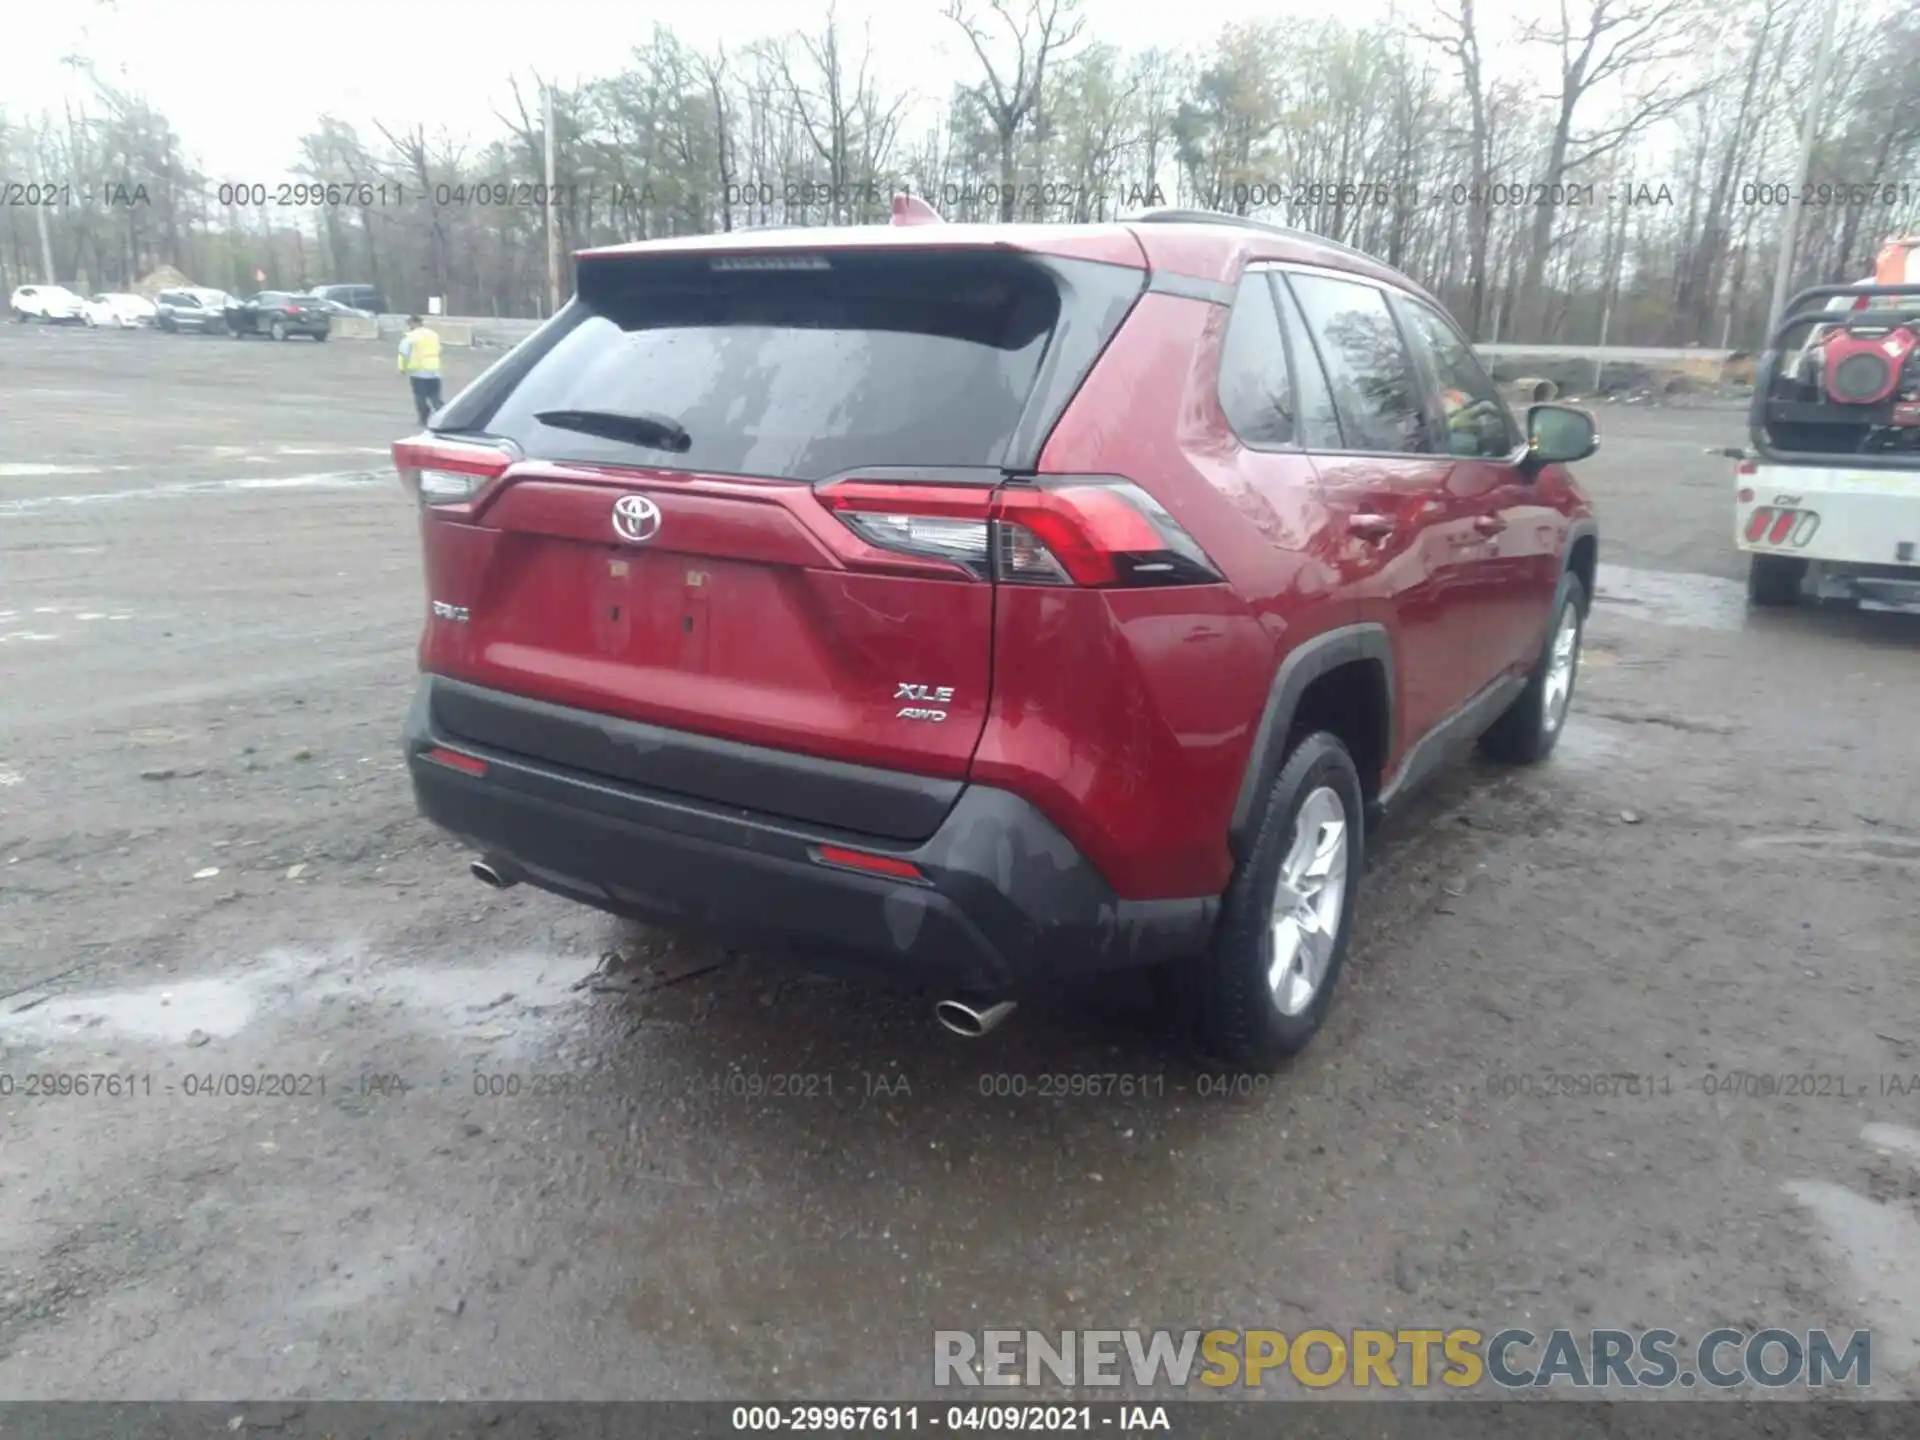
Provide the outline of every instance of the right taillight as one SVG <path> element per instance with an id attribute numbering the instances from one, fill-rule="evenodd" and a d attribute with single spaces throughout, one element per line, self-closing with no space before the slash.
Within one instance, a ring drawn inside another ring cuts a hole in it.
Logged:
<path id="1" fill-rule="evenodd" d="M 864 541 L 884 551 L 956 565 L 975 578 L 1015 584 L 1097 587 L 1144 587 L 1218 582 L 1221 574 L 1201 548 L 1158 502 L 1132 482 L 1112 477 L 1044 477 L 996 488 L 837 482 L 818 491 L 821 502 Z"/>

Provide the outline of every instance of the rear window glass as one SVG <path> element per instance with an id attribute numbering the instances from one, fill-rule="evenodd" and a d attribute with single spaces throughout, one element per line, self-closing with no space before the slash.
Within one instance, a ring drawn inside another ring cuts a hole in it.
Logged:
<path id="1" fill-rule="evenodd" d="M 490 417 L 456 417 L 461 425 L 512 438 L 532 458 L 628 464 L 815 481 L 864 466 L 991 466 L 1001 463 L 1031 392 L 1060 310 L 1060 291 L 1045 269 L 999 253 L 831 252 L 808 268 L 757 270 L 709 256 L 609 260 L 585 266 L 573 320 L 551 341 Z M 690 444 L 668 451 L 543 424 L 535 415 L 559 409 L 661 417 L 680 426 Z"/>

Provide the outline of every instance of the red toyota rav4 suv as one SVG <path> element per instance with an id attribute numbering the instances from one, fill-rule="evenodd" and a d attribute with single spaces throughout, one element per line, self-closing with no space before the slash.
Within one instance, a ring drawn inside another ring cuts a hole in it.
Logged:
<path id="1" fill-rule="evenodd" d="M 1182 978 L 1201 1048 L 1233 1063 L 1269 1067 L 1306 1044 L 1325 1016 L 1352 924 L 1366 834 L 1395 799 L 1461 741 L 1520 762 L 1547 755 L 1565 717 L 1597 555 L 1590 505 L 1563 468 L 1598 445 L 1585 412 L 1540 404 L 1517 425 L 1453 324 L 1421 289 L 1359 253 L 1298 233 L 1187 211 L 1098 226 L 945 225 L 909 204 L 889 227 L 742 233 L 648 242 L 582 254 L 575 300 L 394 451 L 421 512 L 428 610 L 406 746 L 420 810 L 480 852 L 473 871 L 493 885 L 527 882 L 621 914 L 760 937 L 941 993 L 948 1028 L 982 1033 L 1034 982 L 1068 973 L 1157 965 Z"/>

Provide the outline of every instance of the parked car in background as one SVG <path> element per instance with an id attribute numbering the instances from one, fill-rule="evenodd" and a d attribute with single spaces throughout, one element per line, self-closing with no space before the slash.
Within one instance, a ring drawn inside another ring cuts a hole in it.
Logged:
<path id="1" fill-rule="evenodd" d="M 220 331 L 225 329 L 225 308 L 232 299 L 225 291 L 203 287 L 183 287 L 160 291 L 155 300 L 157 328 L 169 332 L 185 330 L 204 331 Z"/>
<path id="2" fill-rule="evenodd" d="M 94 295 L 83 304 L 82 319 L 89 328 L 106 328 L 119 329 L 152 326 L 158 311 L 155 304 L 140 296 L 126 293 L 109 292 Z"/>
<path id="3" fill-rule="evenodd" d="M 235 336 L 266 335 L 275 340 L 284 340 L 296 335 L 307 335 L 317 341 L 325 341 L 329 336 L 331 325 L 330 317 L 313 296 L 274 291 L 263 291 L 243 300 L 230 301 L 224 312 L 227 329 Z"/>
<path id="4" fill-rule="evenodd" d="M 53 285 L 25 285 L 14 289 L 10 299 L 11 311 L 16 322 L 31 319 L 47 322 L 74 322 L 82 319 L 84 302 L 79 295 L 63 286 Z"/>
<path id="5" fill-rule="evenodd" d="M 385 313 L 388 309 L 386 299 L 375 286 L 364 284 L 325 284 L 312 287 L 311 294 L 319 299 L 331 301 L 347 307 L 351 310 L 373 314 Z"/>
<path id="6" fill-rule="evenodd" d="M 1592 507 L 1566 467 L 1598 447 L 1591 415 L 1550 403 L 1513 415 L 1453 320 L 1414 282 L 1356 251 L 1309 234 L 1181 210 L 1109 225 L 938 225 L 900 200 L 894 226 L 685 237 L 584 252 L 573 303 L 393 451 L 418 508 L 429 583 L 406 757 L 423 814 L 477 850 L 472 873 L 492 887 L 527 882 L 624 915 L 781 938 L 831 969 L 867 960 L 873 974 L 946 991 L 936 1016 L 963 1036 L 993 1029 L 1021 992 L 1069 974 L 1157 965 L 1205 1053 L 1241 1068 L 1272 1068 L 1313 1037 L 1337 985 L 1375 824 L 1464 743 L 1521 764 L 1547 758 L 1568 712 L 1598 554 Z"/>
<path id="7" fill-rule="evenodd" d="M 363 318 L 376 318 L 376 312 L 357 308 L 336 300 L 309 294 L 298 298 L 307 299 L 331 316 L 337 316 Z"/>

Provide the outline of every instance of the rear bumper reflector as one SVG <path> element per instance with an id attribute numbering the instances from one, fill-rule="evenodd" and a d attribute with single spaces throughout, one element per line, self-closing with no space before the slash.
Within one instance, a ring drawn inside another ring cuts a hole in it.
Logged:
<path id="1" fill-rule="evenodd" d="M 423 757 L 437 763 L 473 776 L 484 776 L 488 768 L 485 762 L 473 757 L 442 747 L 435 747 L 425 751 Z"/>
<path id="2" fill-rule="evenodd" d="M 922 884 L 930 883 L 924 873 L 911 863 L 898 858 L 858 851 L 834 845 L 821 845 L 813 848 L 812 857 L 817 863 L 837 868 L 854 870 Z"/>

